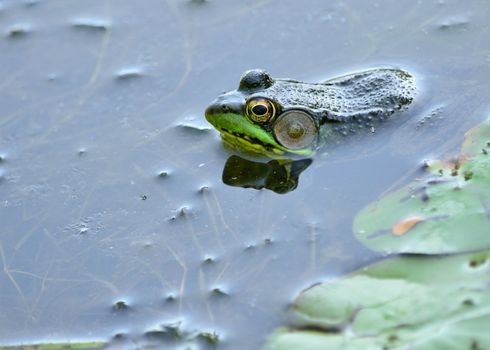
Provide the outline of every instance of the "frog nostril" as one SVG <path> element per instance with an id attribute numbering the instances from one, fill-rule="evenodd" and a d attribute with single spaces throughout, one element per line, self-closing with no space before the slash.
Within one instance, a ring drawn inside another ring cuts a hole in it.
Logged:
<path id="1" fill-rule="evenodd" d="M 225 113 L 230 112 L 230 107 L 226 104 L 221 104 L 220 106 L 221 110 Z"/>

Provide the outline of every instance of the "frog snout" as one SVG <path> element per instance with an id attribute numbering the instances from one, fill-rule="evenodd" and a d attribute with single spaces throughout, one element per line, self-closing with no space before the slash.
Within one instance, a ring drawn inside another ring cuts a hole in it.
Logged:
<path id="1" fill-rule="evenodd" d="M 235 107 L 229 103 L 215 101 L 206 108 L 205 112 L 206 116 L 211 115 L 216 115 L 229 113 L 233 113 L 233 111 L 237 109 L 232 107 Z"/>
<path id="2" fill-rule="evenodd" d="M 240 115 L 244 112 L 242 110 L 244 103 L 243 97 L 233 96 L 229 94 L 224 95 L 219 97 L 215 100 L 206 108 L 205 113 L 206 118 L 209 122 L 213 122 L 210 120 L 225 114 L 233 114 Z"/>

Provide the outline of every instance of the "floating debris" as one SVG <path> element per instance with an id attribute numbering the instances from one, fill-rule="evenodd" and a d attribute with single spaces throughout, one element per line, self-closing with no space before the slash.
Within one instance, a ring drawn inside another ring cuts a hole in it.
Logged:
<path id="1" fill-rule="evenodd" d="M 421 217 L 412 217 L 414 218 L 409 218 L 401 221 L 392 226 L 392 233 L 397 236 L 400 236 L 405 234 L 417 224 L 424 221 L 425 220 Z"/>
<path id="2" fill-rule="evenodd" d="M 113 310 L 113 311 L 117 312 L 128 311 L 130 308 L 128 304 L 123 300 L 119 300 L 115 302 L 112 308 Z"/>
<path id="3" fill-rule="evenodd" d="M 178 298 L 176 294 L 170 293 L 165 297 L 165 301 L 168 302 L 172 303 L 176 301 Z"/>
<path id="4" fill-rule="evenodd" d="M 210 132 L 212 129 L 208 124 L 204 122 L 200 116 L 185 116 L 181 121 L 177 121 L 175 127 L 185 132 L 189 132 L 189 134 L 201 134 Z"/>
<path id="5" fill-rule="evenodd" d="M 144 333 L 146 340 L 142 342 L 142 348 L 157 348 L 159 349 L 168 348 L 168 343 L 170 342 L 175 345 L 184 345 L 183 349 L 206 349 L 215 348 L 222 338 L 219 333 L 214 330 L 208 331 L 209 330 L 190 329 L 184 326 L 182 321 L 166 323 L 156 326 Z"/>
<path id="6" fill-rule="evenodd" d="M 205 265 L 208 265 L 215 264 L 217 260 L 215 257 L 211 256 L 206 256 L 203 261 L 204 266 Z"/>
<path id="7" fill-rule="evenodd" d="M 31 25 L 27 24 L 17 24 L 10 27 L 7 31 L 7 37 L 13 38 L 17 38 L 24 37 L 24 36 L 32 31 L 32 29 Z"/>
<path id="8" fill-rule="evenodd" d="M 225 291 L 222 287 L 216 287 L 211 290 L 211 295 L 217 297 L 228 297 L 229 295 L 229 293 Z"/>
<path id="9" fill-rule="evenodd" d="M 477 268 L 483 265 L 487 262 L 488 258 L 488 256 L 484 254 L 477 254 L 479 255 L 475 255 L 469 262 L 469 266 L 472 268 Z"/>
<path id="10" fill-rule="evenodd" d="M 192 217 L 193 215 L 193 213 L 190 207 L 186 206 L 182 206 L 182 207 L 176 210 L 175 209 L 176 215 L 172 215 L 170 218 L 170 221 L 174 221 L 178 219 L 188 219 Z"/>
<path id="11" fill-rule="evenodd" d="M 265 238 L 264 240 L 264 244 L 267 245 L 271 245 L 273 243 L 273 239 L 271 238 Z"/>
<path id="12" fill-rule="evenodd" d="M 199 133 L 197 134 L 207 133 L 211 131 L 212 130 L 210 127 L 198 125 L 187 123 L 180 123 L 182 124 L 178 124 L 176 127 L 186 132 Z"/>
<path id="13" fill-rule="evenodd" d="M 116 77 L 117 79 L 122 81 L 135 79 L 144 76 L 144 70 L 140 67 L 126 67 L 128 68 L 123 68 L 116 72 Z"/>
<path id="14" fill-rule="evenodd" d="M 457 17 L 453 17 L 455 18 L 450 18 L 443 21 L 437 24 L 436 26 L 438 30 L 445 31 L 451 30 L 462 29 L 466 28 L 469 24 L 469 20 L 467 18 Z"/>
<path id="15" fill-rule="evenodd" d="M 251 251 L 255 250 L 256 246 L 256 244 L 254 243 L 250 243 L 246 245 L 244 249 L 244 251 Z"/>
<path id="16" fill-rule="evenodd" d="M 111 29 L 111 23 L 105 20 L 92 18 L 80 18 L 72 21 L 72 23 L 73 27 L 78 29 L 91 31 L 98 32 L 104 32 L 110 29 Z"/>
<path id="17" fill-rule="evenodd" d="M 170 172 L 171 171 L 166 170 L 162 170 L 158 172 L 157 177 L 160 178 L 165 178 L 169 176 Z"/>
<path id="18" fill-rule="evenodd" d="M 113 340 L 117 342 L 124 341 L 128 339 L 128 335 L 125 333 L 119 332 L 121 333 L 118 333 L 114 334 L 113 339 Z"/>
<path id="19" fill-rule="evenodd" d="M 187 334 L 181 328 L 182 321 L 165 324 L 158 326 L 154 329 L 145 332 L 145 336 L 148 338 L 155 338 L 161 340 L 180 340 L 184 338 Z"/>
<path id="20" fill-rule="evenodd" d="M 186 206 L 182 206 L 178 211 L 178 214 L 180 217 L 187 218 L 192 215 L 191 207 Z"/>
<path id="21" fill-rule="evenodd" d="M 82 236 L 88 236 L 88 233 L 97 234 L 102 230 L 104 226 L 103 224 L 104 212 L 100 212 L 91 216 L 85 217 L 80 221 L 68 225 L 63 228 L 63 231 L 69 232 L 81 237 Z"/>
<path id="22" fill-rule="evenodd" d="M 197 335 L 197 339 L 204 341 L 206 344 L 211 345 L 217 345 L 220 341 L 220 339 L 219 334 L 214 331 L 212 332 L 201 332 Z"/>
<path id="23" fill-rule="evenodd" d="M 208 185 L 204 185 L 200 187 L 198 192 L 202 194 L 207 192 L 211 189 L 210 188 Z"/>

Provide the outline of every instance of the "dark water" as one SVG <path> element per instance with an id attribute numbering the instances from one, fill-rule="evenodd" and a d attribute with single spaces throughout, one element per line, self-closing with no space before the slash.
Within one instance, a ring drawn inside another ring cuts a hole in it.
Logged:
<path id="1" fill-rule="evenodd" d="M 189 1 L 57 0 L 5 1 L 0 1 L 0 223 L 0 344 L 47 340 L 90 339 L 109 340 L 119 333 L 123 346 L 132 347 L 149 343 L 160 347 L 165 340 L 147 334 L 163 325 L 179 323 L 185 340 L 172 345 L 188 344 L 200 348 L 194 332 L 216 332 L 222 349 L 257 349 L 271 330 L 287 321 L 286 307 L 297 292 L 315 282 L 340 275 L 380 258 L 357 243 L 350 230 L 354 213 L 385 191 L 416 177 L 423 158 L 454 153 L 467 129 L 488 117 L 490 84 L 490 7 L 486 1 L 306 1 Z M 202 113 L 207 104 L 224 90 L 235 89 L 240 73 L 249 68 L 265 68 L 274 76 L 316 81 L 357 70 L 380 66 L 399 66 L 415 74 L 420 91 L 415 106 L 374 134 L 352 140 L 334 151 L 317 157 L 301 176 L 297 190 L 285 194 L 226 186 L 221 180 L 223 165 L 232 153 L 222 148 L 217 133 L 206 124 Z"/>

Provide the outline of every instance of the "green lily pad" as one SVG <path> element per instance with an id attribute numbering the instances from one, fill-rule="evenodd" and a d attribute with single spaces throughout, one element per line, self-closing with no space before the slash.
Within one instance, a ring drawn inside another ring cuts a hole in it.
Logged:
<path id="1" fill-rule="evenodd" d="M 294 303 L 293 310 L 295 328 L 282 328 L 272 334 L 262 350 L 334 350 L 338 349 L 361 350 L 433 350 L 490 349 L 490 251 L 446 257 L 420 256 L 409 256 L 389 259 L 360 270 L 338 280 L 317 285 L 303 292 Z"/>
<path id="2" fill-rule="evenodd" d="M 432 161 L 427 163 L 427 174 L 422 178 L 397 191 L 392 193 L 369 205 L 356 216 L 353 226 L 354 233 L 361 242 L 373 250 L 394 253 L 440 254 L 472 251 L 490 247 L 490 123 L 486 122 L 467 132 L 460 157 L 449 161 Z"/>

